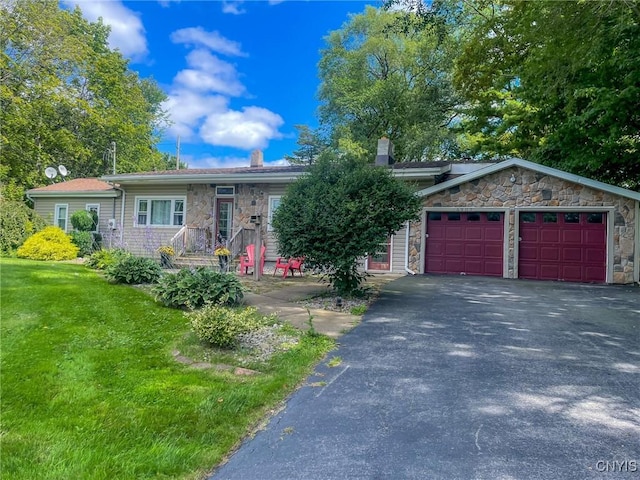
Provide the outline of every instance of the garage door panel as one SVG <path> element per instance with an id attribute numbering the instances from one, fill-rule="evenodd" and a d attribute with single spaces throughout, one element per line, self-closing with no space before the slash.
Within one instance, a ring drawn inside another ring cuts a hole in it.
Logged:
<path id="1" fill-rule="evenodd" d="M 484 257 L 488 259 L 498 259 L 502 262 L 503 252 L 503 247 L 501 243 L 500 245 L 494 244 L 484 244 Z"/>
<path id="2" fill-rule="evenodd" d="M 485 240 L 493 241 L 502 243 L 504 234 L 502 228 L 496 228 L 493 224 L 484 230 L 484 236 Z"/>
<path id="3" fill-rule="evenodd" d="M 464 239 L 463 230 L 460 226 L 456 224 L 455 226 L 450 226 L 452 227 L 447 226 L 445 238 L 448 240 L 462 240 Z"/>
<path id="4" fill-rule="evenodd" d="M 562 257 L 561 257 L 563 261 L 576 262 L 582 262 L 582 249 L 574 247 L 563 247 L 560 251 Z"/>
<path id="5" fill-rule="evenodd" d="M 539 232 L 540 242 L 545 243 L 552 243 L 557 244 L 560 240 L 560 232 L 557 230 L 543 230 Z"/>
<path id="6" fill-rule="evenodd" d="M 448 256 L 462 256 L 464 253 L 464 244 L 462 243 L 446 243 L 445 248 L 445 255 Z"/>
<path id="7" fill-rule="evenodd" d="M 465 240 L 481 240 L 483 237 L 483 229 L 478 227 L 473 226 L 475 227 L 469 227 L 465 229 Z"/>
<path id="8" fill-rule="evenodd" d="M 523 260 L 538 260 L 539 255 L 538 254 L 539 250 L 537 248 L 533 247 L 521 246 L 520 251 L 520 259 Z"/>
<path id="9" fill-rule="evenodd" d="M 559 278 L 559 268 L 557 264 L 543 264 L 539 266 L 539 274 L 541 279 L 548 280 L 554 280 Z"/>
<path id="10" fill-rule="evenodd" d="M 504 215 L 498 212 L 486 213 L 469 212 L 460 214 L 452 213 L 437 212 L 428 214 L 427 221 L 427 235 L 425 268 L 427 272 L 438 273 L 451 273 L 458 274 L 502 276 L 503 264 L 503 229 Z M 433 243 L 440 244 L 441 248 L 432 248 Z M 433 237 L 432 232 L 437 232 L 439 236 Z"/>
<path id="11" fill-rule="evenodd" d="M 465 257 L 482 257 L 483 255 L 483 248 L 482 244 L 478 243 L 473 244 L 467 243 L 464 248 L 464 253 Z"/>
<path id="12" fill-rule="evenodd" d="M 558 261 L 560 256 L 558 249 L 550 246 L 541 246 L 539 250 L 540 254 L 539 256 L 539 260 L 544 261 Z"/>
<path id="13" fill-rule="evenodd" d="M 522 214 L 520 224 L 519 260 L 518 267 L 520 278 L 524 278 L 586 282 L 604 282 L 606 278 L 606 214 L 583 212 L 552 213 L 546 212 L 527 212 L 526 216 Z"/>

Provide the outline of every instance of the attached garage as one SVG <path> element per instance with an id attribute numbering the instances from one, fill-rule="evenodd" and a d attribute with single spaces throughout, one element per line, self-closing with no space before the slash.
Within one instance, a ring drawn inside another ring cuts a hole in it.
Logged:
<path id="1" fill-rule="evenodd" d="M 606 259 L 607 245 L 606 212 L 588 212 L 574 211 L 568 212 L 544 211 L 519 212 L 518 278 L 548 280 L 558 280 L 575 282 L 604 283 L 606 279 Z"/>
<path id="2" fill-rule="evenodd" d="M 495 276 L 503 276 L 504 213 L 499 211 L 489 212 L 444 212 L 434 211 L 427 214 L 427 238 L 425 271 L 432 273 L 444 273 Z"/>
<path id="3" fill-rule="evenodd" d="M 423 213 L 421 221 L 413 224 L 408 234 L 407 261 L 408 269 L 416 273 L 436 273 L 499 276 L 511 278 L 578 282 L 628 284 L 640 281 L 640 193 L 523 160 L 512 158 L 434 185 L 418 192 L 423 198 Z"/>

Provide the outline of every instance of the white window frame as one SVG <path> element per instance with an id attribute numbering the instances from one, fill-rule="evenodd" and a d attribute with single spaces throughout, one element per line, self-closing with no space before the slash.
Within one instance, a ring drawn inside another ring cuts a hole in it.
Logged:
<path id="1" fill-rule="evenodd" d="M 61 219 L 60 214 L 60 208 L 64 207 L 65 209 L 65 215 L 64 219 L 65 225 L 63 229 L 66 233 L 68 230 L 68 226 L 69 220 L 68 222 L 69 214 L 69 205 L 67 204 L 55 204 L 54 217 L 54 225 L 59 227 L 59 220 Z"/>
<path id="2" fill-rule="evenodd" d="M 95 207 L 98 219 L 95 230 L 92 231 L 98 233 L 100 229 L 99 227 L 100 211 L 100 204 L 98 203 L 89 203 L 85 205 L 85 210 L 89 212 L 91 211 L 91 209 Z"/>
<path id="3" fill-rule="evenodd" d="M 278 206 L 279 206 L 282 196 L 283 195 L 270 195 L 268 198 L 268 212 L 267 231 L 273 231 L 272 222 L 273 215 L 277 207 L 273 208 L 273 203 L 278 200 Z"/>
<path id="4" fill-rule="evenodd" d="M 216 197 L 230 198 L 235 196 L 235 186 L 229 185 L 218 185 L 220 186 L 216 186 Z M 221 193 L 221 189 L 231 189 L 231 193 Z"/>
<path id="5" fill-rule="evenodd" d="M 135 196 L 134 226 L 140 228 L 144 228 L 148 227 L 153 228 L 170 228 L 181 227 L 185 225 L 186 217 L 186 196 Z M 171 200 L 171 209 L 170 214 L 171 224 L 166 224 L 154 225 L 150 223 L 151 219 L 151 202 L 156 201 L 166 201 Z M 139 209 L 141 201 L 147 201 L 146 223 L 143 224 L 139 223 Z M 175 205 L 177 201 L 181 201 L 183 206 L 182 213 L 182 222 L 178 224 L 173 223 L 176 214 Z"/>

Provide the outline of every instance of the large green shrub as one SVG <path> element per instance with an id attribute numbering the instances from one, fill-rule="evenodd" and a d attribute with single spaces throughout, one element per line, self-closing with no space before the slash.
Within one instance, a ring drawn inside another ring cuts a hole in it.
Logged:
<path id="1" fill-rule="evenodd" d="M 75 230 L 83 232 L 89 232 L 95 230 L 96 224 L 97 216 L 94 212 L 90 212 L 85 210 L 78 210 L 73 213 L 70 218 L 70 222 Z"/>
<path id="2" fill-rule="evenodd" d="M 162 270 L 159 264 L 152 259 L 131 255 L 118 258 L 116 262 L 108 267 L 105 272 L 108 279 L 117 283 L 134 284 L 149 284 L 156 283 L 162 274 Z"/>
<path id="3" fill-rule="evenodd" d="M 243 289 L 242 285 L 235 275 L 222 273 L 203 267 L 192 269 L 183 269 L 176 273 L 164 275 L 153 290 L 156 299 L 166 305 L 177 308 L 187 307 L 193 309 L 200 307 L 207 303 L 238 304 L 243 297 Z"/>
<path id="4" fill-rule="evenodd" d="M 193 330 L 201 340 L 217 347 L 224 348 L 230 348 L 237 344 L 237 336 L 257 330 L 263 326 L 275 321 L 273 317 L 262 317 L 254 307 L 240 308 L 232 308 L 219 305 L 207 304 L 203 308 L 185 314 L 190 321 Z"/>
<path id="5" fill-rule="evenodd" d="M 90 257 L 85 260 L 84 265 L 97 270 L 104 270 L 118 261 L 122 257 L 131 255 L 132 254 L 122 249 L 99 249 L 92 253 Z"/>
<path id="6" fill-rule="evenodd" d="M 24 243 L 17 251 L 18 257 L 36 260 L 68 260 L 76 258 L 78 253 L 78 247 L 73 244 L 70 237 L 59 227 L 49 226 L 28 238 Z"/>
<path id="7" fill-rule="evenodd" d="M 73 242 L 79 249 L 78 255 L 81 257 L 85 257 L 89 255 L 93 252 L 93 246 L 94 242 L 92 233 L 88 231 L 73 231 L 70 235 Z"/>
<path id="8" fill-rule="evenodd" d="M 357 294 L 364 277 L 358 266 L 360 260 L 370 253 L 376 252 L 389 236 L 400 229 L 406 221 L 417 218 L 421 205 L 421 199 L 414 194 L 415 189 L 402 180 L 394 177 L 390 169 L 363 163 L 354 157 L 342 156 L 330 151 L 325 151 L 303 176 L 289 186 L 273 216 L 272 223 L 278 244 L 278 253 L 284 257 L 305 257 L 305 265 L 323 271 L 328 281 L 337 292 L 343 295 Z"/>
<path id="9" fill-rule="evenodd" d="M 0 197 L 0 253 L 7 253 L 14 250 L 24 243 L 28 237 L 41 230 L 46 226 L 46 221 L 32 209 L 20 201 L 10 200 Z"/>

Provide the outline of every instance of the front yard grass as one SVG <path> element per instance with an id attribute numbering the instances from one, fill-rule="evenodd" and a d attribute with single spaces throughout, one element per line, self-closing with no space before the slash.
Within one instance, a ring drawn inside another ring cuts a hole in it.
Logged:
<path id="1" fill-rule="evenodd" d="M 304 336 L 296 347 L 275 356 L 260 368 L 259 376 L 238 376 L 213 369 L 199 370 L 176 362 L 171 352 L 189 336 L 189 325 L 182 312 L 158 305 L 142 290 L 127 286 L 109 284 L 104 278 L 81 265 L 2 259 L 0 263 L 1 296 L 0 405 L 2 417 L 0 471 L 4 479 L 145 479 L 154 478 L 201 479 L 229 453 L 242 437 L 297 386 L 333 345 L 328 338 Z"/>

